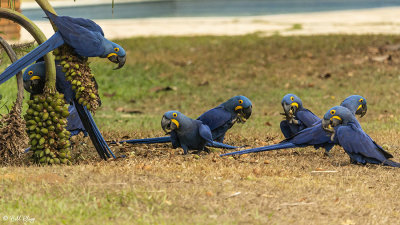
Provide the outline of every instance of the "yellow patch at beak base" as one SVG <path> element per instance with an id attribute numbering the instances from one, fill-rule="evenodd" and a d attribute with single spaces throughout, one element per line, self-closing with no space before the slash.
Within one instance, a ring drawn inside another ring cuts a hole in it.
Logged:
<path id="1" fill-rule="evenodd" d="M 244 109 L 243 108 L 242 106 L 236 106 L 235 108 L 235 112 L 236 111 L 240 109 Z"/>
<path id="2" fill-rule="evenodd" d="M 116 56 L 118 55 L 115 53 L 111 53 L 107 55 L 107 59 L 108 58 L 115 55 Z"/>
<path id="3" fill-rule="evenodd" d="M 361 105 L 359 105 L 357 109 L 358 110 L 363 106 Z"/>
<path id="4" fill-rule="evenodd" d="M 337 119 L 341 121 L 342 121 L 341 117 L 337 116 L 333 116 L 330 120 Z"/>
<path id="5" fill-rule="evenodd" d="M 38 76 L 33 76 L 29 79 L 32 80 L 40 79 L 40 77 Z"/>
<path id="6" fill-rule="evenodd" d="M 177 120 L 173 119 L 170 121 L 173 122 L 177 127 L 178 129 L 179 127 L 179 122 Z"/>
<path id="7" fill-rule="evenodd" d="M 298 108 L 298 103 L 294 102 L 290 104 L 292 105 L 290 106 L 296 106 L 294 107 Z"/>

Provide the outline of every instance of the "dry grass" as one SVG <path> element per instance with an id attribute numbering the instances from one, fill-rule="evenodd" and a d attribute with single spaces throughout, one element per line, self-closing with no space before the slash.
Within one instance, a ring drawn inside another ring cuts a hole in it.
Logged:
<path id="1" fill-rule="evenodd" d="M 126 155 L 127 158 L 101 163 L 88 140 L 75 136 L 73 152 L 75 165 L 68 167 L 0 167 L 1 192 L 0 205 L 0 217 L 24 215 L 34 218 L 38 224 L 281 224 L 395 224 L 399 222 L 400 198 L 398 194 L 400 180 L 399 169 L 371 165 L 365 166 L 351 165 L 347 156 L 340 147 L 333 148 L 331 157 L 325 157 L 322 150 L 308 148 L 220 158 L 221 150 L 215 149 L 209 154 L 183 156 L 181 149 L 171 149 L 169 144 L 145 146 L 113 146 L 116 155 Z M 385 45 L 400 42 L 398 36 L 327 36 L 305 37 L 262 37 L 252 35 L 240 37 L 181 37 L 138 38 L 120 41 L 130 55 L 124 70 L 107 72 L 113 66 L 101 60 L 94 60 L 93 67 L 99 82 L 103 105 L 95 117 L 107 140 L 161 136 L 160 121 L 162 113 L 175 108 L 194 118 L 232 95 L 244 94 L 254 102 L 254 113 L 246 124 L 234 126 L 227 135 L 226 143 L 237 145 L 261 146 L 278 142 L 282 137 L 279 131 L 280 101 L 285 93 L 294 92 L 302 98 L 305 106 L 320 115 L 350 94 L 361 94 L 367 98 L 369 112 L 359 122 L 373 139 L 389 148 L 396 160 L 400 162 L 400 140 L 398 96 L 400 52 L 382 50 Z M 375 61 L 371 58 L 391 54 L 391 60 Z M 167 86 L 177 86 L 177 91 L 156 91 Z M 10 91 L 13 83 L 6 87 Z M 136 110 L 143 114 L 131 113 Z"/>

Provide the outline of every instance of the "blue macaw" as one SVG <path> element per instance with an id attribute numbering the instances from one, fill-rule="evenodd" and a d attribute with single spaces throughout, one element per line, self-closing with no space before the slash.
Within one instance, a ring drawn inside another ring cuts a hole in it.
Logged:
<path id="1" fill-rule="evenodd" d="M 68 118 L 67 129 L 71 132 L 71 136 L 78 134 L 81 130 L 85 135 L 87 131 L 100 157 L 105 160 L 111 157 L 110 154 L 115 158 L 115 156 L 105 141 L 96 125 L 92 116 L 85 106 L 79 104 L 75 97 L 75 93 L 72 89 L 70 82 L 66 81 L 64 72 L 62 72 L 62 67 L 57 62 L 56 71 L 56 87 L 58 92 L 63 93 L 66 101 L 70 104 L 69 109 L 70 114 Z M 29 92 L 33 94 L 38 94 L 42 93 L 45 81 L 45 62 L 41 61 L 34 64 L 28 67 L 23 74 L 24 88 Z"/>
<path id="2" fill-rule="evenodd" d="M 331 133 L 325 131 L 321 125 L 322 121 L 321 119 L 313 126 L 305 129 L 288 138 L 277 144 L 273 145 L 244 150 L 240 151 L 232 152 L 221 155 L 222 156 L 229 155 L 244 154 L 258 152 L 275 150 L 282 149 L 302 147 L 312 146 L 316 149 L 321 147 L 325 149 L 326 154 L 328 154 L 335 144 L 334 139 L 333 141 Z M 342 103 L 342 105 L 348 108 L 352 114 L 357 115 L 364 116 L 367 111 L 367 102 L 365 98 L 361 96 L 357 95 L 352 95 L 345 99 Z M 361 127 L 356 120 L 356 122 L 361 129 Z"/>
<path id="3" fill-rule="evenodd" d="M 208 125 L 212 132 L 213 140 L 223 143 L 226 132 L 237 122 L 240 123 L 245 123 L 252 113 L 252 104 L 250 100 L 244 96 L 236 96 L 231 98 L 227 101 L 214 108 L 209 110 L 201 115 L 196 119 L 203 122 L 203 124 Z"/>
<path id="4" fill-rule="evenodd" d="M 126 52 L 121 46 L 106 39 L 102 30 L 101 27 L 91 20 L 82 18 L 74 18 L 66 16 L 57 16 L 45 10 L 45 12 L 48 17 L 56 26 L 58 30 L 55 34 L 46 41 L 11 65 L 0 75 L 0 85 L 6 81 L 23 69 L 49 52 L 65 43 L 69 45 L 77 54 L 83 57 L 96 57 L 107 58 L 111 61 L 118 64 L 117 70 L 125 64 L 126 58 Z"/>
<path id="5" fill-rule="evenodd" d="M 208 152 L 210 151 L 206 147 L 207 142 L 209 145 L 213 142 L 212 138 L 212 134 L 210 128 L 199 120 L 194 120 L 177 111 L 167 111 L 163 116 L 161 122 L 162 129 L 167 133 L 171 133 L 171 139 L 173 148 L 177 148 L 180 147 L 184 150 L 184 154 L 188 154 L 188 150 L 196 150 L 200 151 L 204 150 Z"/>
<path id="6" fill-rule="evenodd" d="M 225 134 L 236 122 L 243 123 L 247 121 L 251 115 L 252 111 L 252 104 L 250 100 L 244 96 L 236 96 L 214 108 L 209 110 L 204 113 L 196 119 L 202 121 L 206 125 L 210 127 L 213 136 L 213 140 L 212 147 L 233 149 L 238 147 L 227 145 L 222 143 L 224 139 Z M 135 139 L 118 142 L 120 143 L 143 144 L 164 143 L 171 142 L 171 136 L 162 137 L 141 139 Z"/>
<path id="7" fill-rule="evenodd" d="M 317 122 L 321 119 L 309 110 L 303 107 L 301 99 L 297 96 L 293 94 L 288 94 L 283 97 L 281 102 L 284 112 L 282 115 L 285 115 L 286 119 L 280 122 L 280 127 L 282 132 L 285 138 L 289 138 L 305 128 L 311 127 Z"/>
<path id="8" fill-rule="evenodd" d="M 335 143 L 341 145 L 350 158 L 350 162 L 354 164 L 364 164 L 368 163 L 373 164 L 380 164 L 395 167 L 400 167 L 400 163 L 395 162 L 390 160 L 393 156 L 372 140 L 361 128 L 357 120 L 351 111 L 344 107 L 340 106 L 336 106 L 332 108 L 323 116 L 322 127 L 329 132 L 332 132 L 332 135 L 335 136 Z"/>

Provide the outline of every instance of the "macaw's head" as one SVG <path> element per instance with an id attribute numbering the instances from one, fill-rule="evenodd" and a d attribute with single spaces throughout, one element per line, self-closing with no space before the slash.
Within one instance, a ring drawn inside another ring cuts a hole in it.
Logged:
<path id="1" fill-rule="evenodd" d="M 224 103 L 222 104 L 226 110 L 237 114 L 238 122 L 244 123 L 248 120 L 252 113 L 252 103 L 247 97 L 243 96 L 235 96 L 230 99 Z"/>
<path id="2" fill-rule="evenodd" d="M 185 120 L 186 116 L 185 116 L 181 113 L 177 111 L 167 111 L 163 116 L 161 122 L 161 126 L 164 131 L 168 134 L 172 131 L 175 130 L 177 130 L 181 128 L 181 123 Z"/>
<path id="3" fill-rule="evenodd" d="M 352 114 L 350 110 L 345 107 L 341 106 L 336 106 L 328 110 L 328 111 L 324 116 L 322 121 L 322 125 L 323 129 L 329 132 L 334 132 L 334 127 L 335 127 L 339 125 L 347 125 L 347 123 L 354 120 L 355 119 L 353 114 Z"/>
<path id="4" fill-rule="evenodd" d="M 302 102 L 300 98 L 293 94 L 288 94 L 284 96 L 281 102 L 284 112 L 287 117 L 293 117 L 297 110 L 303 107 L 302 104 Z"/>
<path id="5" fill-rule="evenodd" d="M 39 94 L 43 92 L 43 90 L 45 83 L 46 74 L 44 62 L 40 62 L 32 65 L 28 67 L 25 71 L 23 75 L 23 82 L 25 90 L 31 93 L 32 94 Z"/>
<path id="6" fill-rule="evenodd" d="M 112 62 L 118 64 L 118 67 L 114 69 L 119 69 L 123 67 L 125 63 L 126 59 L 126 53 L 124 49 L 122 47 L 115 43 L 110 41 L 110 46 L 109 44 L 106 50 L 106 57 Z"/>
<path id="7" fill-rule="evenodd" d="M 366 114 L 367 110 L 367 102 L 365 98 L 359 95 L 352 95 L 348 97 L 341 103 L 341 106 L 348 108 L 352 113 L 356 115 L 360 115 L 360 117 L 362 117 Z"/>

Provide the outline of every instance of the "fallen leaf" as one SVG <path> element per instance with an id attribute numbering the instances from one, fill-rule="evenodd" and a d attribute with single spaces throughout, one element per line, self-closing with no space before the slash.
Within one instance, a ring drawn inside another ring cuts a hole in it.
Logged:
<path id="1" fill-rule="evenodd" d="M 381 56 L 377 56 L 369 58 L 373 61 L 380 62 L 390 61 L 392 60 L 392 56 L 390 55 L 385 55 Z"/>

